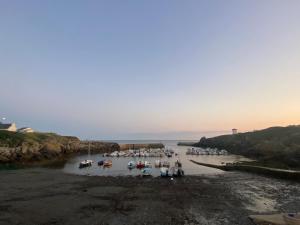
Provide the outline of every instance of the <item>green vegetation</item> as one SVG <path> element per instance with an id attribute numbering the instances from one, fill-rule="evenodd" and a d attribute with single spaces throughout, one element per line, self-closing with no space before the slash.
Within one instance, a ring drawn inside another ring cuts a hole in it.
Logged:
<path id="1" fill-rule="evenodd" d="M 244 133 L 240 133 L 235 135 L 225 135 L 212 138 L 206 138 L 204 137 L 197 143 L 193 145 L 197 147 L 208 147 L 221 149 L 225 149 L 231 153 L 238 154 L 257 159 L 257 162 L 253 162 L 252 164 L 282 168 L 300 168 L 300 126 L 289 126 L 287 127 L 273 127 L 258 131 Z"/>
<path id="2" fill-rule="evenodd" d="M 75 137 L 73 137 L 61 136 L 54 133 L 40 133 L 36 132 L 32 133 L 23 133 L 4 131 L 0 131 L 0 146 L 5 147 L 16 147 L 20 146 L 24 143 L 33 144 L 35 143 L 42 144 L 46 142 L 54 141 L 63 143 L 67 142 L 71 139 L 74 141 L 79 141 L 79 139 Z"/>

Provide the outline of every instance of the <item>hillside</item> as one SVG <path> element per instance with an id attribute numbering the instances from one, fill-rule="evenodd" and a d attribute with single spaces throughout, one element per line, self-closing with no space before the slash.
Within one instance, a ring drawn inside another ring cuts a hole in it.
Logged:
<path id="1" fill-rule="evenodd" d="M 119 150 L 119 145 L 115 143 L 108 143 L 95 141 L 91 142 L 81 141 L 76 137 L 58 135 L 54 133 L 37 133 L 39 132 L 31 133 L 20 133 L 5 131 L 0 131 L 0 163 L 13 162 L 36 161 L 47 159 L 52 159 L 65 156 L 72 153 L 87 152 L 89 144 L 92 153 L 95 152 L 110 152 L 115 150 Z"/>
<path id="2" fill-rule="evenodd" d="M 210 147 L 228 150 L 231 153 L 235 154 L 239 154 L 257 159 L 262 163 L 268 165 L 273 164 L 282 167 L 300 167 L 300 126 L 290 126 L 286 127 L 273 127 L 258 131 L 251 132 L 241 133 L 234 135 L 225 135 L 211 138 L 207 138 L 203 137 L 198 143 L 194 144 L 194 146 L 201 147 Z"/>

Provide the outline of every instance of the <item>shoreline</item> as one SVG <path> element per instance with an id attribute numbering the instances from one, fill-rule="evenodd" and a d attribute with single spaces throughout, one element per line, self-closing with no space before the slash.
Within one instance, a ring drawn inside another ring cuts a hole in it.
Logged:
<path id="1" fill-rule="evenodd" d="M 131 224 L 194 225 L 198 224 L 231 225 L 252 225 L 248 216 L 257 213 L 267 213 L 293 211 L 300 211 L 300 203 L 297 199 L 300 195 L 300 186 L 296 183 L 262 177 L 251 174 L 235 172 L 230 172 L 220 175 L 187 176 L 173 180 L 156 178 L 146 179 L 138 177 L 111 177 L 83 176 L 63 173 L 60 169 L 31 168 L 23 170 L 0 171 L 1 190 L 0 195 L 0 224 L 14 225 L 21 224 L 27 225 L 46 224 L 58 224 L 67 225 L 83 223 L 88 224 Z M 289 198 L 284 197 L 288 194 Z"/>

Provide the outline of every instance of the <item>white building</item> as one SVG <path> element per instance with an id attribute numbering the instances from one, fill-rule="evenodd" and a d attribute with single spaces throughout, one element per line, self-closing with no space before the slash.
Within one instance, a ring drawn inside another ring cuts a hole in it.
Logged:
<path id="1" fill-rule="evenodd" d="M 232 128 L 232 133 L 233 135 L 238 133 L 238 130 L 234 128 L 233 130 Z"/>
<path id="2" fill-rule="evenodd" d="M 28 127 L 24 127 L 17 130 L 19 133 L 33 133 L 34 131 L 32 128 Z"/>
<path id="3" fill-rule="evenodd" d="M 18 131 L 17 130 L 17 128 L 15 123 L 7 124 L 0 123 L 0 130 L 4 130 L 14 132 Z"/>

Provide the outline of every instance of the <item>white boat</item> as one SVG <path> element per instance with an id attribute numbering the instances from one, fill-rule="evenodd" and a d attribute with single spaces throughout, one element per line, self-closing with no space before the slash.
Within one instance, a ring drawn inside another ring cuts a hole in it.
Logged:
<path id="1" fill-rule="evenodd" d="M 136 163 L 134 161 L 130 161 L 128 164 L 128 168 L 131 169 L 135 168 L 136 167 Z"/>
<path id="2" fill-rule="evenodd" d="M 162 163 L 162 167 L 168 167 L 166 168 L 170 167 L 170 162 L 169 161 L 165 161 Z"/>
<path id="3" fill-rule="evenodd" d="M 168 177 L 169 175 L 169 168 L 165 167 L 161 167 L 160 169 L 160 173 L 161 177 Z"/>
<path id="4" fill-rule="evenodd" d="M 155 163 L 155 167 L 161 167 L 161 161 L 160 160 L 156 160 Z"/>
<path id="5" fill-rule="evenodd" d="M 152 168 L 152 164 L 150 162 L 146 161 L 145 161 L 144 165 L 145 163 L 145 168 Z"/>
<path id="6" fill-rule="evenodd" d="M 112 165 L 112 160 L 105 160 L 103 164 L 103 167 L 111 167 Z"/>
<path id="7" fill-rule="evenodd" d="M 170 175 L 171 175 L 175 177 L 179 177 L 184 176 L 184 170 L 183 172 L 182 168 L 176 167 L 171 167 L 170 169 L 170 173 L 169 171 Z"/>
<path id="8" fill-rule="evenodd" d="M 83 168 L 92 166 L 93 161 L 91 160 L 85 160 L 81 162 L 80 161 L 79 168 Z"/>
<path id="9" fill-rule="evenodd" d="M 83 168 L 92 166 L 93 161 L 89 159 L 87 159 L 79 163 L 79 168 Z M 88 153 L 88 158 L 90 158 L 90 144 L 89 142 Z"/>
<path id="10" fill-rule="evenodd" d="M 145 168 L 141 170 L 141 174 L 143 177 L 147 176 L 151 176 L 151 172 L 152 172 L 151 168 Z"/>

